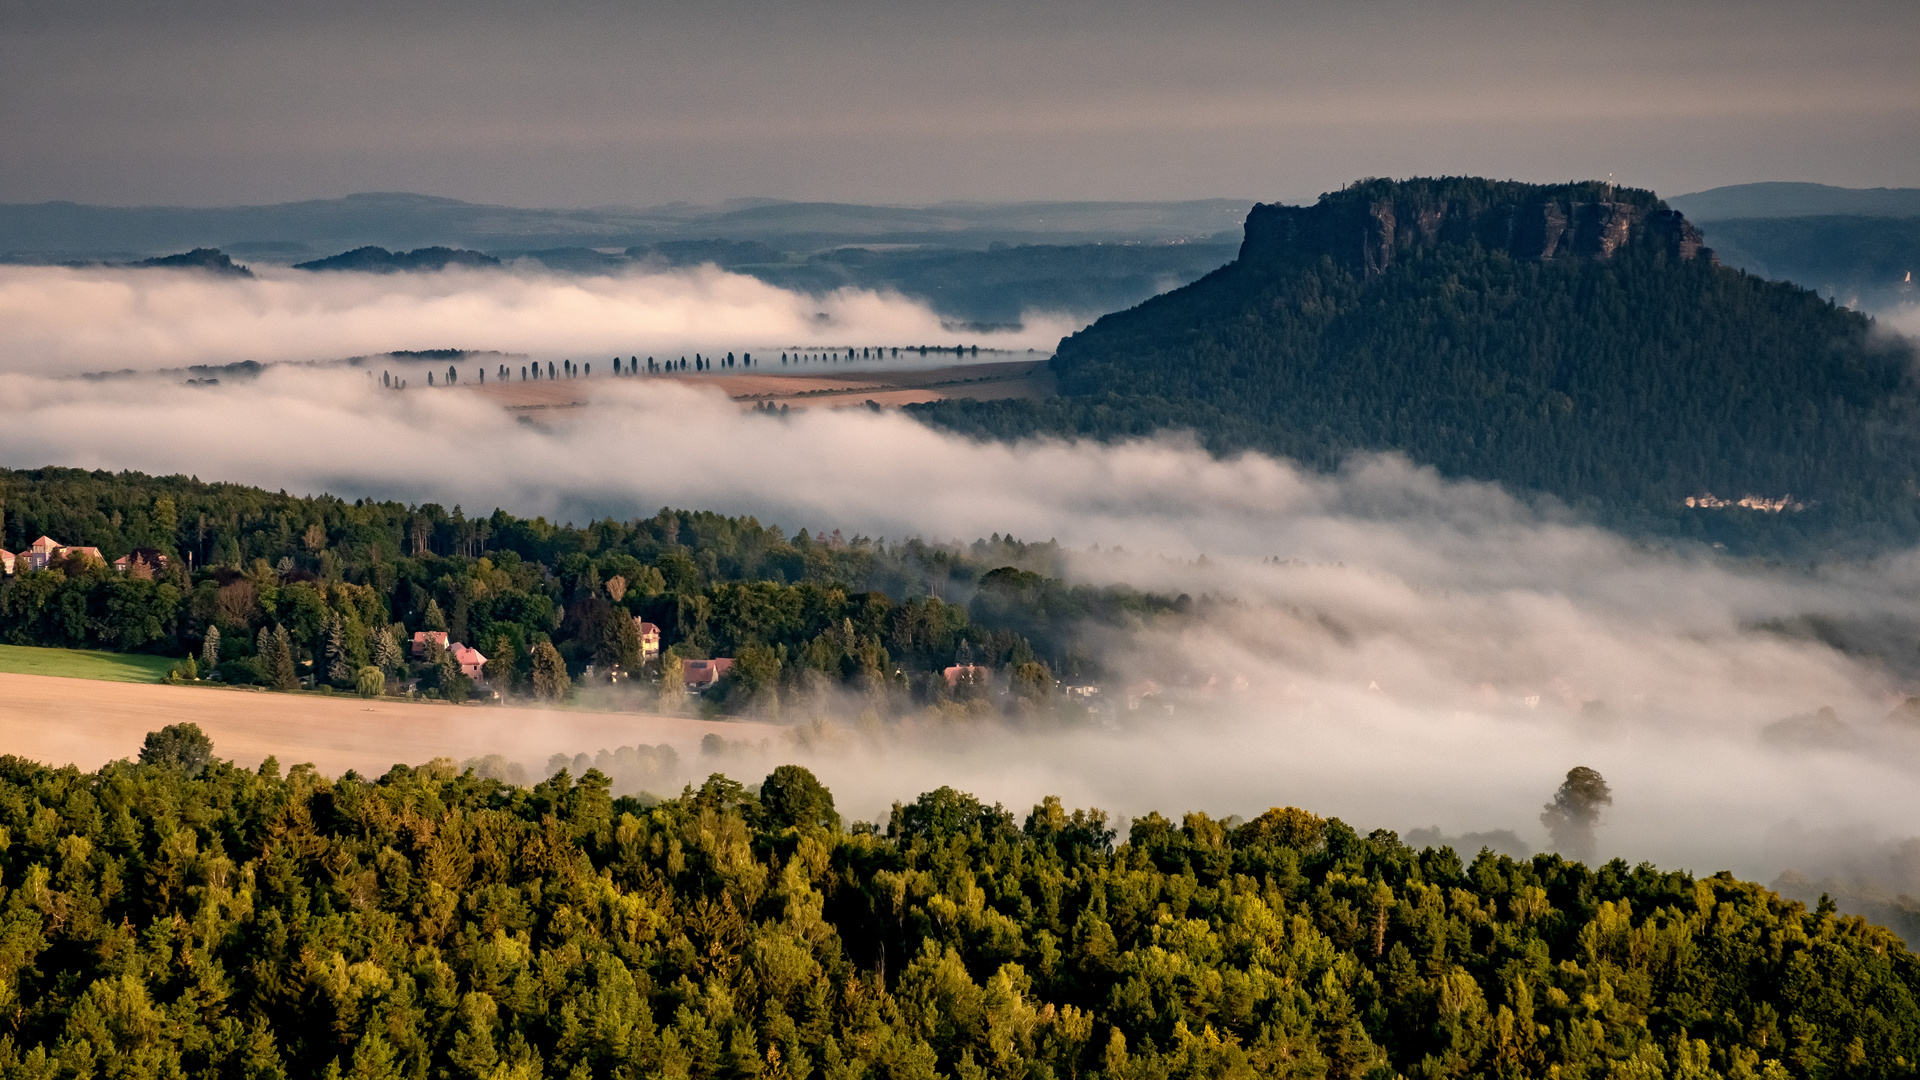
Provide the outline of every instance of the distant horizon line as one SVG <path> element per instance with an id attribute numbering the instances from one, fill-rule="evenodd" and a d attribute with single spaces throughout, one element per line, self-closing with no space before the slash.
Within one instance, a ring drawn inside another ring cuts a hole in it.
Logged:
<path id="1" fill-rule="evenodd" d="M 1212 203 L 1243 203 L 1249 206 L 1269 199 L 1220 195 L 1159 199 L 1016 199 L 1002 200 L 951 198 L 926 201 L 862 201 L 754 196 L 743 196 L 709 202 L 680 199 L 648 204 L 604 203 L 589 205 L 540 204 L 482 201 L 416 191 L 394 190 L 365 190 L 330 196 L 286 199 L 276 201 L 193 204 L 173 203 L 108 203 L 63 198 L 0 202 L 0 206 L 21 207 L 65 205 L 95 209 L 132 210 L 203 210 L 268 209 L 318 203 L 361 201 L 412 201 L 528 211 L 587 212 L 621 212 L 696 211 L 725 212 L 771 206 L 808 206 L 919 210 L 946 208 L 993 208 L 1059 206 L 1173 206 Z M 1812 188 L 1851 192 L 1887 192 L 1920 190 L 1920 186 L 1883 185 L 1856 187 L 1809 181 L 1766 180 L 1726 184 L 1662 197 L 1683 198 L 1735 189 L 1778 187 Z M 1389 177 L 1400 181 L 1412 177 Z"/>

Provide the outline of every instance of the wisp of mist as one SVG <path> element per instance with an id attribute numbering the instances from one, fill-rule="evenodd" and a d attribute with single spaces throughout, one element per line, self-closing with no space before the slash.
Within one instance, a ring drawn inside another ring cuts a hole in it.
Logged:
<path id="1" fill-rule="evenodd" d="M 145 369 L 244 359 L 302 359 L 444 345 L 531 351 L 580 348 L 620 310 L 634 334 L 767 341 L 808 331 L 821 302 L 713 272 L 594 286 L 513 275 L 267 283 L 266 292 L 166 283 L 145 294 L 108 271 L 72 276 L 1 273 L 0 462 L 181 473 L 297 491 L 424 501 L 572 520 L 649 515 L 662 505 L 756 515 L 764 523 L 884 537 L 969 540 L 993 532 L 1065 544 L 1076 581 L 1229 598 L 1206 617 L 1107 637 L 1108 662 L 1118 670 L 1207 672 L 1227 687 L 1202 711 L 1145 700 L 1105 727 L 1057 734 L 990 729 L 931 737 L 844 737 L 744 754 L 725 765 L 749 781 L 778 760 L 800 759 L 821 774 L 851 816 L 879 817 L 890 802 L 947 783 L 1022 810 L 1048 793 L 1123 815 L 1203 809 L 1223 817 L 1293 803 L 1368 829 L 1511 830 L 1534 849 L 1546 846 L 1539 810 L 1570 766 L 1596 767 L 1615 791 L 1599 840 L 1600 854 L 1707 872 L 1725 868 L 1764 880 L 1840 843 L 1865 852 L 1912 834 L 1920 815 L 1920 733 L 1886 718 L 1916 687 L 1909 665 L 1862 657 L 1780 629 L 1812 616 L 1888 628 L 1910 654 L 1920 555 L 1808 570 L 1647 548 L 1481 483 L 1450 481 L 1395 457 L 1359 457 L 1331 476 L 1253 453 L 1217 459 L 1178 435 L 1120 444 L 969 442 L 892 412 L 816 409 L 777 418 L 744 410 L 712 391 L 662 380 L 607 380 L 589 406 L 528 423 L 464 390 L 381 391 L 358 369 L 273 367 L 254 380 L 193 387 L 166 377 L 83 380 L 42 376 L 98 367 Z M 932 313 L 898 298 L 847 295 L 833 316 L 856 342 L 930 332 Z M 1847 740 L 1794 738 L 1825 707 Z M 516 745 L 524 761 L 601 747 Z M 97 321 L 84 317 L 98 295 L 110 301 Z"/>

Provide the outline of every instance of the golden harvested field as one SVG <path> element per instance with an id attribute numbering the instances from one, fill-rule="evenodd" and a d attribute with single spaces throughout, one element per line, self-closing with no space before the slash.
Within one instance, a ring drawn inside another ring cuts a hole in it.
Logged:
<path id="1" fill-rule="evenodd" d="M 466 385 L 459 389 L 481 395 L 511 409 L 545 409 L 578 407 L 590 404 L 597 389 L 610 385 L 631 386 L 659 380 L 715 389 L 749 408 L 766 401 L 791 408 L 858 405 L 870 399 L 881 405 L 899 405 L 951 398 L 988 399 L 1050 396 L 1054 391 L 1052 374 L 1045 370 L 1045 359 L 959 364 L 933 368 L 870 368 L 756 371 L 749 373 L 692 372 L 628 377 L 583 378 Z"/>
<path id="2" fill-rule="evenodd" d="M 271 754 L 284 767 L 310 761 L 324 774 L 336 776 L 349 768 L 377 777 L 395 763 L 420 764 L 440 755 L 462 760 L 497 752 L 534 769 L 555 752 L 592 754 L 626 745 L 673 745 L 683 760 L 697 760 L 701 737 L 713 731 L 732 741 L 778 740 L 783 729 L 765 724 L 715 722 L 651 715 L 379 701 L 190 686 L 128 684 L 30 675 L 0 674 L 0 752 L 58 765 L 72 763 L 90 771 L 115 758 L 135 758 L 146 733 L 176 722 L 196 722 L 213 740 L 216 755 L 251 768 Z"/>

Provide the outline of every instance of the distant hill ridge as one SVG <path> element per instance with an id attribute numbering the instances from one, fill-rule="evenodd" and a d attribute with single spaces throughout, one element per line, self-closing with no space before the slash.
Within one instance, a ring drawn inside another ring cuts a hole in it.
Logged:
<path id="1" fill-rule="evenodd" d="M 217 249 L 209 248 L 197 248 L 188 252 L 142 260 L 129 265 L 141 268 L 164 268 L 201 270 L 224 276 L 253 277 L 250 268 L 235 263 L 229 255 Z"/>
<path id="2" fill-rule="evenodd" d="M 499 259 L 481 252 L 437 246 L 397 253 L 378 246 L 365 246 L 330 257 L 296 264 L 293 269 L 313 271 L 401 272 L 410 271 L 438 271 L 450 266 L 479 267 L 500 267 Z"/>
<path id="3" fill-rule="evenodd" d="M 1870 336 L 1871 321 L 1802 289 L 1718 265 L 1693 226 L 1651 192 L 1592 183 L 1535 185 L 1467 178 L 1362 181 L 1305 207 L 1258 206 L 1249 214 L 1239 259 L 1189 285 L 1101 319 L 1061 343 L 1052 364 L 1064 396 L 1040 402 L 941 402 L 913 408 L 932 422 L 977 436 L 1076 435 L 1107 439 L 1186 427 L 1218 453 L 1254 448 L 1331 469 L 1355 451 L 1399 451 L 1448 475 L 1497 481 L 1517 492 L 1546 492 L 1633 534 L 1693 536 L 1745 550 L 1790 553 L 1920 541 L 1919 446 L 1907 347 Z M 1716 506 L 1749 495 L 1793 499 L 1778 513 Z"/>
<path id="4" fill-rule="evenodd" d="M 990 243 L 1170 242 L 1205 238 L 1235 227 L 1249 204 L 1245 199 L 1210 199 L 1164 202 L 1038 202 L 1011 204 L 948 203 L 914 207 L 745 199 L 704 206 L 677 203 L 650 207 L 534 208 L 487 205 L 409 193 L 366 193 L 339 198 L 256 206 L 212 207 L 106 207 L 66 202 L 0 203 L 0 255 L 17 261 L 136 257 L 197 247 L 215 247 L 251 255 L 339 251 L 371 244 L 391 248 L 441 246 L 507 252 L 574 246 L 619 248 L 675 240 L 780 240 L 783 247 L 817 250 L 848 243 L 924 244 L 984 248 Z"/>
<path id="5" fill-rule="evenodd" d="M 1667 202 L 1697 222 L 1744 218 L 1779 218 L 1839 215 L 1881 217 L 1920 217 L 1920 188 L 1847 188 L 1814 183 L 1788 182 L 1764 182 L 1725 186 L 1674 197 Z"/>

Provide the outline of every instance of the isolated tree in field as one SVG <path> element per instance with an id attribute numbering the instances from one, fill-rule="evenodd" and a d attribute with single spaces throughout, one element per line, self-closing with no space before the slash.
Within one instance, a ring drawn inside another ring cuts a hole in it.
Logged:
<path id="1" fill-rule="evenodd" d="M 381 669 L 371 664 L 358 669 L 354 680 L 356 692 L 363 698 L 373 698 L 381 695 L 385 686 L 385 676 Z"/>
<path id="2" fill-rule="evenodd" d="M 784 765 L 774 769 L 761 786 L 760 799 L 769 824 L 776 828 L 793 827 L 821 827 L 831 830 L 839 828 L 840 821 L 831 793 L 808 769 L 797 765 Z"/>
<path id="3" fill-rule="evenodd" d="M 181 723 L 168 726 L 146 735 L 138 757 L 139 763 L 147 765 L 165 765 L 177 767 L 190 776 L 197 776 L 212 759 L 212 742 L 195 723 Z"/>
<path id="4" fill-rule="evenodd" d="M 430 598 L 422 617 L 422 626 L 424 630 L 443 632 L 447 631 L 447 623 L 443 613 L 435 599 Z"/>
<path id="5" fill-rule="evenodd" d="M 564 697 L 571 685 L 564 661 L 550 642 L 541 642 L 533 648 L 531 678 L 536 696 L 549 701 L 559 701 Z"/>
<path id="6" fill-rule="evenodd" d="M 1613 804 L 1610 788 L 1598 772 L 1584 765 L 1570 770 L 1539 819 L 1549 830 L 1555 849 L 1579 862 L 1591 861 L 1595 851 L 1594 827 L 1598 824 L 1603 807 Z"/>
<path id="7" fill-rule="evenodd" d="M 201 654 L 202 665 L 210 672 L 220 663 L 220 634 L 217 625 L 209 625 L 203 644 Z"/>

